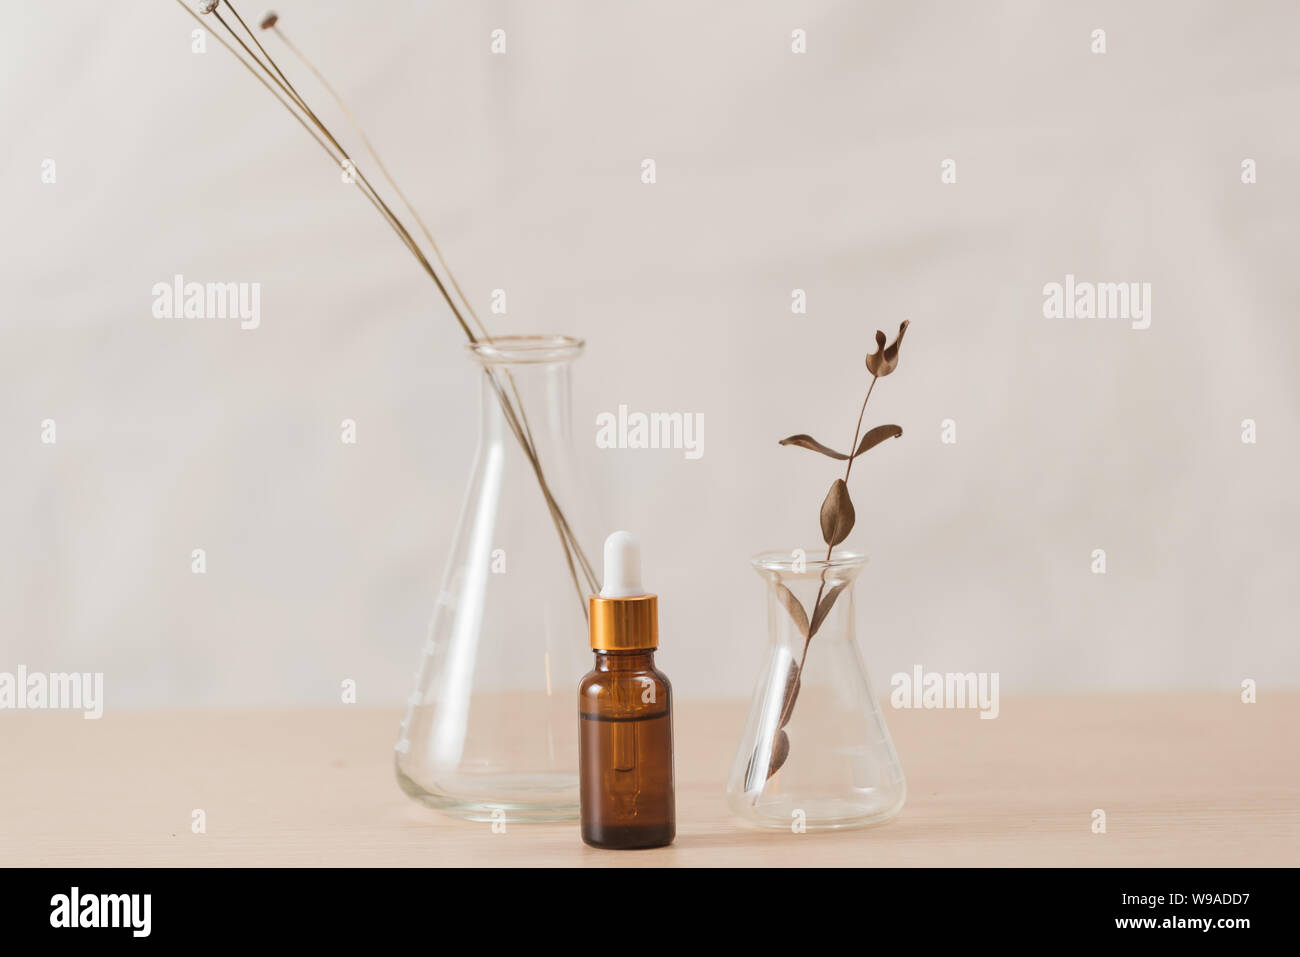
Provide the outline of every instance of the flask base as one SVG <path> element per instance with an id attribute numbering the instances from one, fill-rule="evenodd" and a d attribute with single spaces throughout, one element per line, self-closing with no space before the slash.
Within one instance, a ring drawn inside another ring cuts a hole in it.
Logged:
<path id="1" fill-rule="evenodd" d="M 432 790 L 421 785 L 405 774 L 399 763 L 395 768 L 398 783 L 403 792 L 413 800 L 447 815 L 478 822 L 535 823 L 576 821 L 579 817 L 577 776 L 551 773 L 517 773 L 475 776 L 473 780 L 462 780 L 457 787 Z"/>
<path id="2" fill-rule="evenodd" d="M 742 794 L 729 795 L 728 802 L 732 813 L 746 823 L 759 827 L 789 831 L 797 825 L 804 830 L 833 830 L 868 827 L 882 824 L 896 816 L 905 802 L 905 789 L 885 793 L 865 793 L 855 798 L 800 798 L 796 796 L 763 795 L 758 805 L 751 803 L 753 797 Z"/>

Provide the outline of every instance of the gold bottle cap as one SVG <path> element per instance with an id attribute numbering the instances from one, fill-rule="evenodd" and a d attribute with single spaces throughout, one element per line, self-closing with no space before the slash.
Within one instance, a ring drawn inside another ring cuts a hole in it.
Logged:
<path id="1" fill-rule="evenodd" d="M 647 650 L 657 648 L 657 596 L 645 592 L 641 584 L 639 541 L 627 531 L 616 531 L 606 539 L 604 547 L 604 578 L 601 593 L 589 598 L 590 642 L 592 649 L 600 651 Z"/>
<path id="2" fill-rule="evenodd" d="M 592 594 L 589 599 L 590 645 L 594 651 L 652 650 L 658 647 L 657 596 L 652 593 L 629 597 L 604 597 Z"/>

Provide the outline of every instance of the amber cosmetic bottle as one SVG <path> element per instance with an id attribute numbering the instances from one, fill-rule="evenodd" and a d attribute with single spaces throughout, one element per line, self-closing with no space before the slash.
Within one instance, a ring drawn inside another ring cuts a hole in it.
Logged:
<path id="1" fill-rule="evenodd" d="M 591 846 L 609 849 L 648 848 L 670 844 L 675 838 L 675 805 L 670 682 L 654 665 L 654 652 L 657 647 L 657 596 L 645 593 L 640 584 L 639 549 L 635 539 L 626 532 L 616 532 L 605 542 L 605 574 L 602 592 L 589 598 L 590 643 L 596 658 L 594 669 L 584 677 L 579 688 L 579 766 L 582 839 Z"/>

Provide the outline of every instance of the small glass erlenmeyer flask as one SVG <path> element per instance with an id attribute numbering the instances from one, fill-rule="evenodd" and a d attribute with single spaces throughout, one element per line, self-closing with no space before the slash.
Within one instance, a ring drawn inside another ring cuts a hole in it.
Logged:
<path id="1" fill-rule="evenodd" d="M 856 553 L 838 552 L 829 561 L 799 560 L 784 552 L 756 555 L 752 564 L 767 583 L 767 614 L 771 641 L 767 662 L 759 681 L 727 785 L 728 806 L 739 818 L 764 827 L 822 829 L 860 826 L 885 821 L 899 811 L 905 799 L 904 777 L 855 638 L 853 586 L 867 558 Z M 804 639 L 812 624 L 814 632 L 810 642 Z M 820 600 L 824 614 L 815 613 Z"/>
<path id="2" fill-rule="evenodd" d="M 588 666 L 587 597 L 600 588 L 589 560 L 589 493 L 577 481 L 570 424 L 570 367 L 584 343 L 568 337 L 499 337 L 470 345 L 470 355 L 482 367 L 479 447 L 417 678 L 397 743 L 396 770 L 401 788 L 414 799 L 448 813 L 475 820 L 546 821 L 577 819 L 579 809 L 577 722 L 573 693 Z"/>

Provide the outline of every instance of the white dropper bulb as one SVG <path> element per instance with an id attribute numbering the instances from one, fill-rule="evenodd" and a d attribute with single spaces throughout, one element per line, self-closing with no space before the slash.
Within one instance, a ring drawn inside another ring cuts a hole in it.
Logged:
<path id="1" fill-rule="evenodd" d="M 604 578 L 600 596 L 607 598 L 627 598 L 646 594 L 642 586 L 639 541 L 628 531 L 616 531 L 607 537 L 604 546 Z"/>

